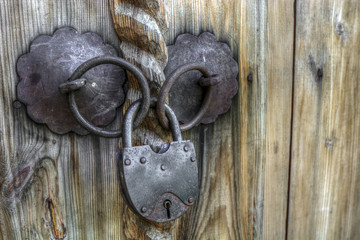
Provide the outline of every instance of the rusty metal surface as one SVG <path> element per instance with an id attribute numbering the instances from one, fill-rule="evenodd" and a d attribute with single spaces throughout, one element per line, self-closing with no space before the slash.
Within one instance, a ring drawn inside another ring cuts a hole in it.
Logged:
<path id="1" fill-rule="evenodd" d="M 70 82 L 65 82 L 67 83 L 60 84 L 59 89 L 61 93 L 66 94 L 70 92 L 78 90 L 82 87 L 86 85 L 87 80 L 85 78 L 81 78 Z"/>
<path id="2" fill-rule="evenodd" d="M 134 128 L 137 128 L 143 121 L 147 115 L 149 110 L 150 104 L 150 91 L 149 86 L 147 80 L 143 74 L 140 69 L 131 63 L 121 58 L 110 56 L 98 56 L 87 61 L 78 67 L 74 72 L 67 83 L 59 85 L 60 91 L 64 91 L 64 87 L 68 91 L 70 91 L 69 96 L 69 100 L 70 108 L 73 113 L 75 117 L 82 126 L 92 133 L 104 137 L 120 137 L 122 134 L 122 129 L 116 130 L 106 130 L 102 128 L 95 126 L 85 118 L 80 112 L 77 106 L 75 96 L 75 92 L 76 88 L 80 84 L 77 84 L 84 73 L 97 66 L 105 64 L 111 64 L 119 66 L 131 72 L 133 76 L 137 79 L 141 90 L 142 95 L 141 99 L 136 106 L 136 110 L 140 110 L 137 112 L 137 116 L 134 122 Z M 72 87 L 75 82 L 76 87 Z M 132 127 L 132 123 L 131 121 L 130 127 Z M 72 91 L 71 86 L 73 89 Z"/>
<path id="3" fill-rule="evenodd" d="M 171 142 L 167 151 L 161 154 L 154 152 L 149 145 L 124 148 L 119 156 L 121 156 L 119 165 L 120 167 L 120 177 L 122 188 L 131 207 L 136 213 L 152 221 L 161 222 L 174 220 L 184 214 L 189 207 L 194 201 L 198 195 L 199 188 L 198 183 L 198 171 L 197 162 L 192 160 L 195 156 L 195 152 L 193 144 L 189 141 L 180 141 L 178 142 Z M 170 217 L 168 217 L 167 209 L 162 205 L 166 200 L 171 200 Z M 143 157 L 147 160 L 145 163 L 140 162 Z"/>
<path id="4" fill-rule="evenodd" d="M 157 105 L 157 115 L 160 123 L 165 129 L 169 129 L 169 123 L 165 114 L 165 101 L 168 96 L 168 94 L 174 84 L 181 76 L 183 74 L 192 70 L 197 70 L 201 72 L 203 76 L 199 81 L 199 85 L 204 86 L 208 86 L 203 102 L 200 108 L 196 114 L 192 119 L 187 122 L 180 125 L 181 132 L 190 129 L 198 124 L 208 112 L 214 98 L 214 85 L 217 85 L 219 82 L 219 76 L 217 75 L 211 76 L 207 67 L 204 66 L 204 64 L 196 63 L 189 63 L 179 67 L 175 70 L 170 75 L 166 80 L 160 90 L 159 97 Z M 181 102 L 177 102 L 177 104 L 182 104 Z"/>
<path id="5" fill-rule="evenodd" d="M 139 99 L 130 105 L 126 111 L 126 112 L 123 123 L 123 135 L 122 139 L 123 143 L 123 147 L 131 147 L 132 145 L 132 132 L 135 127 L 136 127 L 135 123 L 133 123 L 133 119 L 135 115 L 138 111 L 140 105 L 143 99 Z M 170 127 L 172 131 L 172 136 L 174 141 L 182 141 L 182 138 L 178 120 L 177 119 L 175 114 L 170 107 L 166 104 L 165 103 L 166 114 L 167 118 L 168 116 L 170 120 Z M 157 102 L 157 98 L 151 98 L 151 107 L 155 107 Z"/>
<path id="6" fill-rule="evenodd" d="M 84 62 L 100 55 L 106 55 L 117 56 L 116 50 L 112 46 L 103 43 L 102 38 L 96 34 L 91 32 L 80 34 L 74 29 L 66 27 L 58 30 L 52 35 L 43 35 L 36 38 L 30 45 L 30 52 L 20 57 L 17 62 L 17 71 L 20 78 L 20 82 L 17 86 L 17 95 L 19 100 L 25 104 L 29 115 L 36 122 L 46 124 L 50 129 L 56 133 L 63 134 L 73 131 L 79 134 L 87 134 L 88 132 L 78 124 L 71 111 L 66 96 L 59 91 L 59 85 L 66 82 L 74 71 Z M 126 76 L 124 70 L 117 66 L 107 64 L 96 67 L 86 72 L 83 76 L 87 81 L 86 85 L 76 92 L 75 97 L 81 113 L 94 125 L 101 126 L 109 124 L 114 118 L 116 114 L 116 108 L 120 106 L 124 101 L 125 95 L 123 87 L 126 80 Z"/>
<path id="7" fill-rule="evenodd" d="M 239 71 L 237 62 L 233 59 L 232 54 L 228 45 L 217 41 L 216 37 L 210 33 L 206 32 L 197 37 L 190 34 L 183 34 L 178 36 L 174 45 L 168 46 L 168 51 L 169 57 L 168 64 L 164 71 L 167 78 L 172 72 L 179 67 L 187 63 L 203 63 L 209 70 L 210 75 L 218 74 L 222 81 L 214 87 L 214 97 L 208 110 L 201 123 L 209 123 L 214 122 L 219 115 L 228 111 L 231 105 L 231 101 L 238 91 L 238 87 L 237 76 Z M 198 81 L 202 74 L 197 71 L 191 71 L 184 74 L 176 81 L 169 94 L 169 104 L 176 114 L 180 122 L 184 123 L 191 120 L 199 110 L 205 96 L 205 91 L 199 86 Z"/>
<path id="8" fill-rule="evenodd" d="M 199 192 L 198 173 L 198 168 L 194 146 L 190 141 L 183 141 L 177 119 L 173 111 L 167 105 L 166 110 L 169 119 L 173 134 L 174 142 L 164 145 L 158 153 L 154 152 L 149 145 L 133 147 L 131 141 L 133 119 L 140 105 L 140 99 L 131 105 L 126 112 L 123 125 L 124 129 L 123 144 L 124 148 L 116 155 L 118 160 L 121 191 L 125 200 L 133 211 L 146 219 L 157 222 L 164 222 L 171 221 L 179 217 L 187 211 L 189 206 L 193 204 Z M 151 106 L 155 106 L 156 101 L 153 98 Z"/>

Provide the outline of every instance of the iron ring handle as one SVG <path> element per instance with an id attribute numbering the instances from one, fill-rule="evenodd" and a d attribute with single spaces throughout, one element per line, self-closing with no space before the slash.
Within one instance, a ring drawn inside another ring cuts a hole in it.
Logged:
<path id="1" fill-rule="evenodd" d="M 186 72 L 193 70 L 197 70 L 202 73 L 204 78 L 202 82 L 203 82 L 202 86 L 208 86 L 204 100 L 202 105 L 199 111 L 193 119 L 186 123 L 180 125 L 181 131 L 185 131 L 190 129 L 195 126 L 199 123 L 206 113 L 211 102 L 211 98 L 213 94 L 214 90 L 213 84 L 214 85 L 218 84 L 220 80 L 219 80 L 217 75 L 211 76 L 207 68 L 203 64 L 197 63 L 190 63 L 181 66 L 172 72 L 163 85 L 160 91 L 159 96 L 157 103 L 157 110 L 156 108 L 158 118 L 160 123 L 165 129 L 169 130 L 169 122 L 165 114 L 165 101 L 168 95 L 171 88 L 175 82 L 180 76 Z M 209 81 L 213 76 L 213 81 Z"/>
<path id="2" fill-rule="evenodd" d="M 66 84 L 71 85 L 71 83 L 78 84 L 78 89 L 86 83 L 81 78 L 83 74 L 92 68 L 102 64 L 111 64 L 119 66 L 125 69 L 130 71 L 138 81 L 142 92 L 142 102 L 140 107 L 139 112 L 134 122 L 134 128 L 138 127 L 142 123 L 146 116 L 148 112 L 150 105 L 150 92 L 147 80 L 139 68 L 127 61 L 121 58 L 110 56 L 101 56 L 90 59 L 78 67 L 74 72 L 70 78 L 67 83 L 61 85 L 60 88 L 63 92 L 66 87 Z M 76 87 L 68 87 L 69 96 L 69 100 L 70 108 L 74 116 L 81 126 L 82 126 L 90 132 L 98 135 L 104 137 L 120 137 L 122 134 L 122 129 L 116 130 L 105 130 L 94 125 L 85 119 L 80 113 L 75 100 L 75 95 L 74 90 L 76 90 Z M 80 81 L 76 80 L 80 79 Z"/>

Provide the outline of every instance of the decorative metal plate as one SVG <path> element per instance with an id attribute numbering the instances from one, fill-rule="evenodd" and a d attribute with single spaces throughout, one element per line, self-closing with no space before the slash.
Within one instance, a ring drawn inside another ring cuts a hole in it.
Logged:
<path id="1" fill-rule="evenodd" d="M 142 146 L 124 148 L 121 153 L 117 155 L 120 169 L 120 179 L 122 190 L 125 195 L 125 198 L 136 213 L 152 221 L 161 222 L 170 221 L 179 217 L 192 205 L 198 194 L 199 189 L 198 182 L 198 166 L 195 157 L 195 152 L 193 144 L 189 141 L 180 141 L 178 142 L 171 142 L 167 150 L 162 153 L 155 153 L 148 145 Z M 166 200 L 171 201 L 170 214 L 168 216 L 167 209 L 163 206 Z"/>
<path id="2" fill-rule="evenodd" d="M 221 83 L 215 86 L 213 99 L 210 107 L 201 122 L 207 124 L 215 121 L 218 116 L 228 111 L 231 105 L 231 101 L 238 91 L 238 87 L 237 76 L 239 71 L 237 62 L 233 59 L 232 54 L 228 45 L 217 41 L 216 36 L 210 33 L 206 32 L 197 37 L 190 34 L 183 34 L 178 36 L 174 45 L 168 46 L 168 55 L 169 53 L 168 64 L 164 71 L 167 78 L 176 68 L 188 63 L 203 63 L 208 69 L 211 75 L 219 74 L 222 79 Z M 180 122 L 187 122 L 193 118 L 200 108 L 206 91 L 199 86 L 198 81 L 202 76 L 199 71 L 189 71 L 181 76 L 176 82 L 169 93 L 169 101 L 170 106 L 175 112 Z"/>
<path id="3" fill-rule="evenodd" d="M 112 46 L 105 44 L 100 36 L 91 32 L 80 34 L 73 28 L 66 27 L 56 30 L 52 36 L 44 35 L 38 37 L 30 44 L 30 52 L 20 57 L 17 63 L 17 72 L 20 77 L 20 81 L 17 87 L 17 91 L 18 99 L 26 105 L 29 116 L 35 121 L 39 123 L 45 123 L 54 133 L 63 134 L 73 131 L 82 135 L 89 133 L 84 128 L 80 126 L 73 116 L 68 103 L 67 95 L 59 93 L 59 85 L 67 81 L 77 67 L 89 59 L 102 55 L 106 55 L 117 56 L 116 50 Z M 87 84 L 76 92 L 76 101 L 79 108 L 84 117 L 94 124 L 100 126 L 109 124 L 114 118 L 116 114 L 116 108 L 120 106 L 124 101 L 125 96 L 124 85 L 126 78 L 125 71 L 121 68 L 114 65 L 105 64 L 96 67 L 90 70 L 82 76 L 87 79 Z"/>

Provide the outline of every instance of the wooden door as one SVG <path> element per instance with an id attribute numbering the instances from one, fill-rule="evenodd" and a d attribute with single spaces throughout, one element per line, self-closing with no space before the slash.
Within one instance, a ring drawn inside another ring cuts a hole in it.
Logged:
<path id="1" fill-rule="evenodd" d="M 56 135 L 45 126 L 34 123 L 27 115 L 24 107 L 16 102 L 16 85 L 19 80 L 15 68 L 17 58 L 29 50 L 29 43 L 40 34 L 51 34 L 54 30 L 63 26 L 72 26 L 80 32 L 93 31 L 119 50 L 120 41 L 115 31 L 108 1 L 74 0 L 0 0 L 0 192 L 0 235 L 2 239 L 305 239 L 360 239 L 360 205 L 360 109 L 359 105 L 360 63 L 360 5 L 357 0 L 326 0 L 322 1 L 298 0 L 249 1 L 241 0 L 164 0 L 169 24 L 169 31 L 166 35 L 166 44 L 172 44 L 178 34 L 187 32 L 197 35 L 205 31 L 213 32 L 219 40 L 227 43 L 239 65 L 239 91 L 228 113 L 219 117 L 215 123 L 201 126 L 185 133 L 183 137 L 194 141 L 201 163 L 201 194 L 194 207 L 183 217 L 173 222 L 162 224 L 155 224 L 144 221 L 129 210 L 120 195 L 115 153 L 119 146 L 119 139 L 108 139 L 92 135 L 80 136 L 74 134 Z M 113 126 L 120 124 L 118 117 Z"/>

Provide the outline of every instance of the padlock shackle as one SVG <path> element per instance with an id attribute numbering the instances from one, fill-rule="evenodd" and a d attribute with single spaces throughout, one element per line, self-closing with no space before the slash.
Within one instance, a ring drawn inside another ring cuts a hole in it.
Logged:
<path id="1" fill-rule="evenodd" d="M 132 137 L 133 123 L 134 117 L 138 111 L 142 100 L 141 98 L 130 105 L 125 114 L 123 125 L 123 137 L 122 135 L 123 143 L 123 148 L 132 147 Z M 172 132 L 172 136 L 174 141 L 182 141 L 182 137 L 180 128 L 179 123 L 175 114 L 171 108 L 166 104 L 165 105 L 166 116 L 169 118 L 170 126 Z M 154 108 L 156 107 L 157 99 L 155 98 L 151 98 L 151 100 L 150 107 Z"/>

